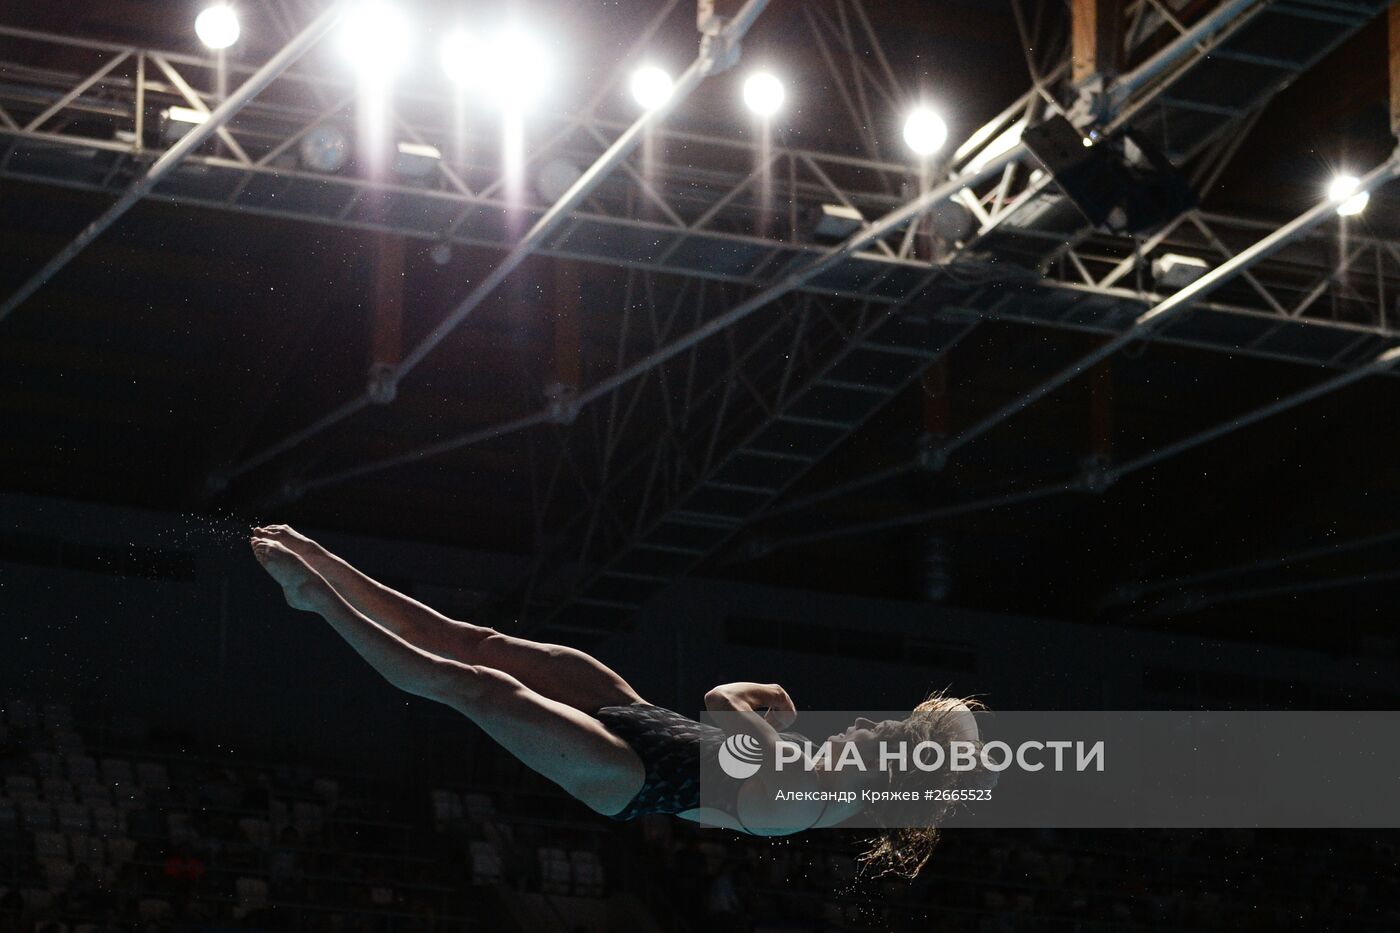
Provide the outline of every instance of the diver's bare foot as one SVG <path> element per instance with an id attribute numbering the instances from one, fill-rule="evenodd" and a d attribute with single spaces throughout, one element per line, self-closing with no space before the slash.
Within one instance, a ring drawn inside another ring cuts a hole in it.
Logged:
<path id="1" fill-rule="evenodd" d="M 253 537 L 264 538 L 281 545 L 300 557 L 310 565 L 314 566 L 314 561 L 325 554 L 324 550 L 313 540 L 285 524 L 277 524 L 253 529 Z"/>
<path id="2" fill-rule="evenodd" d="M 297 609 L 315 611 L 314 599 L 318 586 L 327 586 L 316 572 L 286 546 L 269 538 L 256 536 L 249 541 L 255 556 L 264 568 L 283 589 L 288 604 Z"/>

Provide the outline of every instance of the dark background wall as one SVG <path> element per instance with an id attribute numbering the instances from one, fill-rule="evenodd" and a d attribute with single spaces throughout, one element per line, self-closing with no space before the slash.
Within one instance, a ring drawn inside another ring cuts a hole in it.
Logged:
<path id="1" fill-rule="evenodd" d="M 69 703 L 88 720 L 134 717 L 184 732 L 207 748 L 238 755 L 300 753 L 393 774 L 459 768 L 478 738 L 472 726 L 444 709 L 404 695 L 386 685 L 314 616 L 290 610 L 247 552 L 245 525 L 198 516 L 154 513 L 8 495 L 0 501 L 0 699 L 18 696 Z M 694 715 L 708 686 L 728 680 L 781 681 L 802 709 L 906 709 L 934 687 L 982 696 L 992 708 L 1395 708 L 1396 660 L 1262 647 L 1124 628 L 985 614 L 932 604 L 856 598 L 711 580 L 676 583 L 642 612 L 634 632 L 601 645 L 596 652 L 651 700 Z M 453 614 L 468 616 L 484 594 L 509 591 L 524 571 L 519 557 L 326 534 L 320 539 L 372 574 Z"/>

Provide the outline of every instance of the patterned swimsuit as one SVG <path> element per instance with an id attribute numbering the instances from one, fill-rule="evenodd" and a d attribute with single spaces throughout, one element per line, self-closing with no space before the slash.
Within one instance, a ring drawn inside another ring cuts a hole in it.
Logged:
<path id="1" fill-rule="evenodd" d="M 611 818 L 630 821 L 643 814 L 656 813 L 675 814 L 700 807 L 700 777 L 702 756 L 714 756 L 727 737 L 721 728 L 699 722 L 670 710 L 643 703 L 603 707 L 594 715 L 606 728 L 629 744 L 645 765 L 645 780 L 641 789 L 623 810 Z M 738 791 L 743 782 L 726 779 L 724 785 L 706 793 L 706 805 L 737 815 Z M 784 738 L 805 742 L 802 736 L 783 734 Z"/>

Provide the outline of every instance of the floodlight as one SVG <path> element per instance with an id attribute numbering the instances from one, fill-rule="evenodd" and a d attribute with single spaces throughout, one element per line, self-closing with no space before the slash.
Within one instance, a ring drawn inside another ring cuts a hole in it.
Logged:
<path id="1" fill-rule="evenodd" d="M 745 82 L 742 93 L 745 104 L 753 112 L 764 117 L 770 116 L 777 112 L 782 105 L 785 97 L 785 91 L 782 83 L 776 76 L 767 72 L 759 72 L 751 75 Z"/>
<path id="2" fill-rule="evenodd" d="M 536 37 L 517 27 L 508 27 L 495 35 L 485 50 L 480 81 L 491 103 L 500 109 L 516 113 L 528 109 L 542 97 L 552 71 L 548 53 L 543 44 Z"/>
<path id="3" fill-rule="evenodd" d="M 646 110 L 652 110 L 669 101 L 673 91 L 673 82 L 671 76 L 663 69 L 653 66 L 645 66 L 634 72 L 630 82 L 630 90 L 635 101 Z"/>
<path id="4" fill-rule="evenodd" d="M 182 137 L 196 126 L 203 124 L 209 119 L 209 114 L 192 108 L 180 106 L 172 106 L 160 112 L 160 130 L 162 140 L 167 143 L 172 143 Z"/>
<path id="5" fill-rule="evenodd" d="M 865 220 L 859 211 L 853 207 L 836 204 L 822 204 L 812 217 L 812 236 L 818 241 L 835 242 L 844 240 L 865 226 Z"/>
<path id="6" fill-rule="evenodd" d="M 448 35 L 443 41 L 440 54 L 441 65 L 451 80 L 461 87 L 471 89 L 492 105 L 502 110 L 517 113 L 528 109 L 542 97 L 553 72 L 549 52 L 541 39 L 512 24 L 491 35 L 483 36 L 459 30 Z"/>
<path id="7" fill-rule="evenodd" d="M 1335 212 L 1340 216 L 1354 216 L 1363 212 L 1369 201 L 1369 192 L 1356 193 L 1360 183 L 1359 179 L 1350 175 L 1343 174 L 1335 177 L 1329 186 L 1328 199 L 1339 204 Z"/>
<path id="8" fill-rule="evenodd" d="M 397 145 L 394 166 L 394 172 L 407 177 L 421 178 L 429 174 L 441 161 L 441 151 L 432 145 L 401 141 Z"/>
<path id="9" fill-rule="evenodd" d="M 907 145 L 919 156 L 928 156 L 942 148 L 948 138 L 948 126 L 940 115 L 928 108 L 920 107 L 909 114 L 903 127 L 903 137 Z"/>
<path id="10" fill-rule="evenodd" d="M 229 5 L 220 3 L 207 7 L 197 16 L 194 25 L 196 35 L 204 45 L 212 50 L 221 50 L 233 45 L 239 38 L 241 30 L 236 13 Z"/>
<path id="11" fill-rule="evenodd" d="M 1151 265 L 1152 276 L 1160 287 L 1175 290 L 1183 288 L 1205 275 L 1210 269 L 1209 263 L 1198 257 L 1169 253 L 1154 260 Z"/>
<path id="12" fill-rule="evenodd" d="M 479 70 L 485 57 L 485 52 L 478 37 L 463 30 L 456 30 L 445 37 L 441 45 L 440 60 L 443 70 L 454 83 L 465 85 L 480 82 Z"/>
<path id="13" fill-rule="evenodd" d="M 357 5 L 348 12 L 341 27 L 340 48 L 345 57 L 365 76 L 379 78 L 392 76 L 406 64 L 411 40 L 408 22 L 394 6 L 386 2 L 368 0 Z"/>

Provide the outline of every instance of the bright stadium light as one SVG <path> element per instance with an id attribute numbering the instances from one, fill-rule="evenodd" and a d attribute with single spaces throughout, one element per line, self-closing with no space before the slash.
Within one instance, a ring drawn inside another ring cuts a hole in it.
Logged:
<path id="1" fill-rule="evenodd" d="M 205 46 L 212 50 L 226 49 L 238 40 L 241 30 L 236 13 L 229 5 L 220 3 L 207 7 L 196 18 L 194 26 L 196 35 Z"/>
<path id="2" fill-rule="evenodd" d="M 489 96 L 494 104 L 504 110 L 515 112 L 526 110 L 539 101 L 548 85 L 553 70 L 548 53 L 542 42 L 522 29 L 510 27 L 497 34 L 491 42 L 484 57 L 483 81 Z"/>
<path id="3" fill-rule="evenodd" d="M 389 77 L 401 70 L 407 62 L 411 39 L 408 22 L 396 8 L 389 3 L 369 1 L 358 4 L 348 13 L 341 28 L 340 42 L 342 54 L 366 77 Z"/>
<path id="4" fill-rule="evenodd" d="M 1355 193 L 1361 181 L 1354 176 L 1342 174 L 1335 177 L 1329 186 L 1327 199 L 1338 204 L 1336 212 L 1340 216 L 1354 216 L 1363 212 L 1369 202 L 1370 194 L 1364 191 Z"/>
<path id="5" fill-rule="evenodd" d="M 461 30 L 457 30 L 445 36 L 441 47 L 440 60 L 443 70 L 453 82 L 459 85 L 471 85 L 480 81 L 480 69 L 485 54 L 480 41 L 474 34 Z"/>
<path id="6" fill-rule="evenodd" d="M 635 101 L 646 110 L 652 110 L 669 101 L 673 91 L 673 80 L 665 70 L 654 66 L 645 66 L 634 72 L 630 81 L 630 91 Z"/>
<path id="7" fill-rule="evenodd" d="M 938 151 L 946 143 L 948 136 L 948 126 L 939 114 L 925 107 L 920 107 L 911 112 L 904 123 L 903 138 L 911 150 L 919 156 L 928 156 Z"/>
<path id="8" fill-rule="evenodd" d="M 777 77 L 767 72 L 758 72 L 748 77 L 744 84 L 742 93 L 744 102 L 749 109 L 760 116 L 767 117 L 776 113 L 784 103 L 785 93 L 783 85 Z"/>

